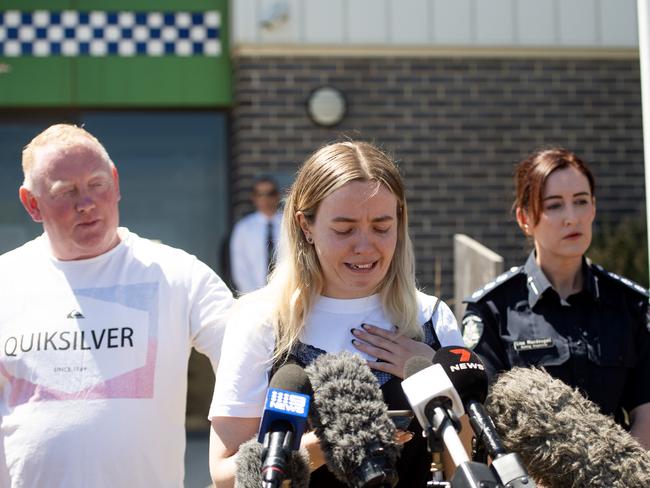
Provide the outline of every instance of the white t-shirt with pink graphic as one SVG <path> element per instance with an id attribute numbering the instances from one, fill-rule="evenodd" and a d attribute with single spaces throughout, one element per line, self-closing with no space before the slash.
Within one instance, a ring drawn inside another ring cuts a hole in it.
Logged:
<path id="1" fill-rule="evenodd" d="M 218 361 L 228 311 L 233 301 L 231 292 L 209 267 L 185 252 L 140 237 L 120 227 L 121 243 L 105 254 L 87 260 L 59 261 L 51 256 L 46 234 L 0 257 L 0 487 L 159 487 L 183 487 L 184 428 L 188 360 L 192 345 L 210 358 L 215 368 Z"/>

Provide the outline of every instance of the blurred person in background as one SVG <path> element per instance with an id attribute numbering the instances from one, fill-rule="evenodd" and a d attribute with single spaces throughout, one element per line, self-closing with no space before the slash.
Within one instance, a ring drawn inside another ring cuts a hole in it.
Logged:
<path id="1" fill-rule="evenodd" d="M 278 241 L 280 234 L 281 212 L 279 211 L 280 195 L 277 185 L 273 179 L 266 177 L 255 180 L 252 192 L 251 198 L 256 210 L 238 221 L 233 228 L 229 246 L 231 276 L 235 289 L 240 293 L 247 293 L 262 287 L 266 285 L 269 272 L 273 269 Z"/>

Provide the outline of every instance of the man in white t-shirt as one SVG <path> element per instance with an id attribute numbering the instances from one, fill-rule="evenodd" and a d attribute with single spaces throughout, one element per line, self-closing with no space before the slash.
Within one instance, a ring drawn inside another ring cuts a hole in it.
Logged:
<path id="1" fill-rule="evenodd" d="M 278 210 L 280 199 L 279 193 L 276 183 L 271 179 L 266 177 L 255 181 L 251 198 L 255 206 L 256 211 L 244 217 L 234 225 L 230 242 L 230 254 L 232 279 L 235 287 L 240 293 L 247 293 L 262 287 L 267 284 L 267 276 L 273 264 L 275 252 L 280 234 L 281 214 Z"/>
<path id="2" fill-rule="evenodd" d="M 0 486 L 18 488 L 183 487 L 184 428 L 188 358 L 192 347 L 207 355 L 216 368 L 232 294 L 217 275 L 196 258 L 180 250 L 146 240 L 119 226 L 119 173 L 101 143 L 85 130 L 61 123 L 47 129 L 31 141 L 23 151 L 24 182 L 19 191 L 20 200 L 33 220 L 43 224 L 43 235 L 0 257 Z"/>

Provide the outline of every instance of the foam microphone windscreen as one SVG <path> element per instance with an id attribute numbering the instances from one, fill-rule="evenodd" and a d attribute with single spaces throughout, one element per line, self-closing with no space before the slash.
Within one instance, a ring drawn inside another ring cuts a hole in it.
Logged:
<path id="1" fill-rule="evenodd" d="M 433 362 L 421 356 L 413 356 L 406 361 L 404 368 L 404 378 L 408 378 L 417 373 L 431 366 Z"/>
<path id="2" fill-rule="evenodd" d="M 457 346 L 447 346 L 441 348 L 434 353 L 433 363 L 441 365 L 454 386 L 464 404 L 472 400 L 483 403 L 487 395 L 488 387 L 488 378 L 483 364 L 477 354 L 466 348 Z"/>
<path id="3" fill-rule="evenodd" d="M 362 358 L 350 353 L 345 352 L 338 354 L 323 354 L 306 369 L 313 387 L 312 422 L 321 444 L 328 469 L 341 481 L 351 486 L 393 486 L 397 481 L 395 466 L 401 447 L 395 442 L 395 426 L 388 416 L 386 406 L 376 378 Z"/>
<path id="4" fill-rule="evenodd" d="M 549 487 L 565 487 L 616 488 L 650 486 L 650 453 L 610 418 L 600 413 L 598 407 L 575 390 L 541 370 L 530 368 L 516 368 L 499 376 L 491 388 L 486 406 L 506 447 L 522 456 L 530 475 L 542 485 Z"/>
<path id="5" fill-rule="evenodd" d="M 289 363 L 281 366 L 272 377 L 269 384 L 269 388 L 276 388 L 288 391 L 300 393 L 312 396 L 312 387 L 306 372 L 303 368 L 296 364 Z"/>
<path id="6" fill-rule="evenodd" d="M 262 485 L 262 477 L 261 473 L 262 467 L 263 446 L 257 440 L 257 438 L 253 438 L 248 441 L 240 445 L 236 459 L 235 488 L 260 488 Z M 288 465 L 287 479 L 292 479 L 292 488 L 309 488 L 310 471 L 309 455 L 305 449 L 301 449 L 297 451 L 291 451 L 291 458 Z"/>

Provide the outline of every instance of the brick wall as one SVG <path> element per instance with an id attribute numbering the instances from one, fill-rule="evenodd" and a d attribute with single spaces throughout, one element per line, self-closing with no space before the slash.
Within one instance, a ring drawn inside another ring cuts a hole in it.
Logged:
<path id="1" fill-rule="evenodd" d="M 396 156 L 407 184 L 412 234 L 415 242 L 419 283 L 432 293 L 434 289 L 436 260 L 441 264 L 441 295 L 449 300 L 453 293 L 453 265 L 452 234 L 465 233 L 505 256 L 506 267 L 521 263 L 526 245 L 509 211 L 513 193 L 511 175 L 514 164 L 533 149 L 545 144 L 560 144 L 574 150 L 591 164 L 597 179 L 598 226 L 643 212 L 645 201 L 640 93 L 638 60 L 559 60 L 375 58 L 305 58 L 245 57 L 234 60 L 235 103 L 231 121 L 231 157 L 234 219 L 251 209 L 247 199 L 252 180 L 261 173 L 291 173 L 315 148 L 342 135 L 375 141 Z M 312 90 L 322 85 L 332 85 L 346 94 L 348 111 L 345 120 L 334 129 L 318 128 L 306 115 L 306 100 Z"/>

